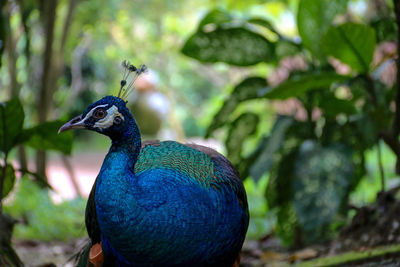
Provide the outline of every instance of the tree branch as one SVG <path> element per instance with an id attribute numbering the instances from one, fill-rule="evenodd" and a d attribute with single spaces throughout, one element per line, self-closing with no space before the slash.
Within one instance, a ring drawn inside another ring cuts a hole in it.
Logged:
<path id="1" fill-rule="evenodd" d="M 64 21 L 62 35 L 60 43 L 57 52 L 53 57 L 52 64 L 53 62 L 52 69 L 52 74 L 50 77 L 49 85 L 50 90 L 49 94 L 52 96 L 54 93 L 57 87 L 57 81 L 61 73 L 64 66 L 64 59 L 63 61 L 64 50 L 69 31 L 74 11 L 77 4 L 77 0 L 70 0 L 69 2 L 68 11 Z M 50 105 L 52 104 L 51 102 Z"/>
<path id="2" fill-rule="evenodd" d="M 381 191 L 384 192 L 385 190 L 385 177 L 383 165 L 382 160 L 381 145 L 378 138 L 377 145 L 377 155 L 379 171 L 380 175 L 381 183 Z"/>
<path id="3" fill-rule="evenodd" d="M 375 108 L 378 108 L 378 102 L 376 93 L 375 89 L 375 85 L 373 80 L 371 76 L 369 75 L 365 75 L 366 81 L 367 79 L 367 84 L 366 88 L 371 98 L 371 101 Z"/>
<path id="4" fill-rule="evenodd" d="M 24 6 L 24 1 L 22 0 L 17 0 L 17 1 L 19 8 L 21 19 L 22 24 L 25 35 L 26 42 L 25 47 L 25 53 L 28 64 L 29 66 L 30 58 L 30 53 L 31 55 L 30 48 L 30 40 L 31 42 L 30 33 L 30 28 L 27 23 L 28 17 L 30 13 L 31 12 L 26 12 Z"/>
<path id="5" fill-rule="evenodd" d="M 62 36 L 60 45 L 59 50 L 60 53 L 63 52 L 68 35 L 72 19 L 75 8 L 77 4 L 77 0 L 71 0 L 69 1 L 68 12 L 64 22 Z"/>

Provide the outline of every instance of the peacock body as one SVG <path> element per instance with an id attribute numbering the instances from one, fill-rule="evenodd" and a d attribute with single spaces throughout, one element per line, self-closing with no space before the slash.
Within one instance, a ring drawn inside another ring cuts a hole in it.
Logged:
<path id="1" fill-rule="evenodd" d="M 217 152 L 209 148 L 193 144 L 187 145 L 172 141 L 142 143 L 140 133 L 134 118 L 126 107 L 125 100 L 112 96 L 107 96 L 89 106 L 84 113 L 63 126 L 60 131 L 76 128 L 84 128 L 98 132 L 110 137 L 112 141 L 111 148 L 105 158 L 99 174 L 93 187 L 88 200 L 85 220 L 91 244 L 101 243 L 102 252 L 104 256 L 102 266 L 232 266 L 238 258 L 247 230 L 249 218 L 246 195 L 241 181 L 237 172 L 227 159 Z"/>

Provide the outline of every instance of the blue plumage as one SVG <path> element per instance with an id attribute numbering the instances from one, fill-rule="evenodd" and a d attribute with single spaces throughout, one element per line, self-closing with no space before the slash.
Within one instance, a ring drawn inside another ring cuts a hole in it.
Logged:
<path id="1" fill-rule="evenodd" d="M 110 136 L 112 145 L 105 159 L 89 198 L 86 213 L 86 225 L 93 244 L 101 241 L 104 258 L 103 266 L 232 266 L 237 259 L 244 240 L 249 218 L 246 195 L 237 172 L 226 158 L 212 149 L 196 145 L 185 145 L 172 141 L 147 143 L 142 147 L 140 133 L 135 121 L 122 99 L 110 95 L 87 107 L 85 112 L 62 127 L 60 131 L 75 128 L 85 128 Z"/>

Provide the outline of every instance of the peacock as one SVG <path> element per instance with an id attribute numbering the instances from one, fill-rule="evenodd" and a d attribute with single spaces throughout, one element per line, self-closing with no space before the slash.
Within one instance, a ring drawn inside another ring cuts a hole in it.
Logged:
<path id="1" fill-rule="evenodd" d="M 226 158 L 211 148 L 195 144 L 184 144 L 173 141 L 141 141 L 141 134 L 133 116 L 126 106 L 126 98 L 134 86 L 135 79 L 147 69 L 144 64 L 137 68 L 124 60 L 124 72 L 119 91 L 117 96 L 107 96 L 88 106 L 85 111 L 65 124 L 59 129 L 59 133 L 72 129 L 86 129 L 108 136 L 112 142 L 89 196 L 86 208 L 85 221 L 90 243 L 82 254 L 83 259 L 85 254 L 93 266 L 219 266 L 238 266 L 241 250 L 249 224 L 249 214 L 246 193 L 237 171 Z"/>

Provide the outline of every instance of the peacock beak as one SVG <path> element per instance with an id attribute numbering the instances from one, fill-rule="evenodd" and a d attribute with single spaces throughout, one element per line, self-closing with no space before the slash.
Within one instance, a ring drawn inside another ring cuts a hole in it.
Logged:
<path id="1" fill-rule="evenodd" d="M 85 125 L 82 118 L 82 115 L 80 115 L 73 118 L 73 119 L 66 123 L 63 126 L 62 125 L 58 131 L 58 133 L 60 133 L 68 130 L 73 129 L 85 128 Z"/>

